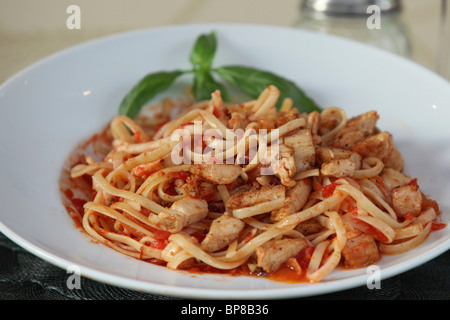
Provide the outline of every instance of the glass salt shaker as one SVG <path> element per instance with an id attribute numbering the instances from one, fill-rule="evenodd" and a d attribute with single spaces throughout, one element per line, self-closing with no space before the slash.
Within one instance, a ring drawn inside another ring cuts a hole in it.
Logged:
<path id="1" fill-rule="evenodd" d="M 446 0 L 441 0 L 441 12 L 439 28 L 439 42 L 437 56 L 437 61 L 436 70 L 440 75 L 449 80 L 450 80 L 450 2 Z"/>
<path id="2" fill-rule="evenodd" d="M 400 0 L 302 0 L 301 4 L 300 17 L 295 27 L 326 33 L 349 38 L 369 44 L 395 53 L 408 58 L 411 56 L 411 52 L 407 29 L 401 19 L 401 13 L 402 9 Z"/>

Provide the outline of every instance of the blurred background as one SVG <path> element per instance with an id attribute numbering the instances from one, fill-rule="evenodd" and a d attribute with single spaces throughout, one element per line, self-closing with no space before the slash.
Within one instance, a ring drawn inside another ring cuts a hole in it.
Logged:
<path id="1" fill-rule="evenodd" d="M 280 1 L 268 0 L 89 0 L 0 0 L 0 83 L 27 66 L 51 54 L 68 47 L 85 41 L 116 33 L 138 29 L 178 24 L 228 22 L 265 24 L 306 29 L 335 34 L 368 43 L 406 57 L 448 78 L 447 70 L 450 65 L 448 50 L 450 39 L 448 24 L 445 5 L 446 0 L 405 0 L 401 1 L 385 0 L 287 0 Z M 73 12 L 67 12 L 69 5 L 77 5 L 80 10 L 80 29 L 68 29 L 67 22 Z M 382 10 L 380 14 L 381 20 L 377 27 L 376 20 L 367 20 L 378 12 L 365 12 L 368 5 L 376 3 Z"/>

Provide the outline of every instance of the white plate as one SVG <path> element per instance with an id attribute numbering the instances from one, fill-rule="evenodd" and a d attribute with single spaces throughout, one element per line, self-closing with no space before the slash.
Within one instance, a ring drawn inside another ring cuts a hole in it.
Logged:
<path id="1" fill-rule="evenodd" d="M 124 256 L 107 247 L 93 243 L 76 228 L 61 203 L 58 184 L 61 166 L 74 146 L 104 126 L 117 112 L 120 101 L 135 82 L 148 72 L 189 67 L 188 55 L 197 35 L 216 30 L 219 44 L 215 65 L 242 64 L 272 71 L 293 80 L 323 107 L 335 106 L 344 107 L 351 116 L 376 108 L 381 116 L 380 127 L 393 133 L 396 142 L 406 161 L 406 172 L 418 177 L 422 189 L 440 203 L 446 223 L 450 209 L 450 142 L 450 87 L 447 81 L 417 65 L 388 53 L 347 40 L 280 27 L 223 24 L 176 26 L 125 33 L 85 43 L 61 52 L 35 64 L 7 81 L 0 89 L 0 197 L 2 205 L 0 212 L 0 230 L 15 242 L 36 255 L 64 269 L 76 265 L 84 276 L 116 286 L 165 295 L 195 298 L 241 299 L 302 297 L 332 292 L 366 284 L 368 277 L 365 269 L 346 271 L 337 270 L 319 284 L 288 284 L 256 278 L 197 275 L 169 270 Z M 449 227 L 434 233 L 419 247 L 403 255 L 384 257 L 379 263 L 382 279 L 399 274 L 426 262 L 449 249 Z"/>

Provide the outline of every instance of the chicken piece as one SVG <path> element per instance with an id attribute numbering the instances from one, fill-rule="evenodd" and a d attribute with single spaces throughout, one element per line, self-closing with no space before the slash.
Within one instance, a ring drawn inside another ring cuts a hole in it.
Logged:
<path id="1" fill-rule="evenodd" d="M 358 268 L 370 265 L 379 260 L 380 257 L 380 253 L 376 242 L 372 236 L 367 234 L 363 233 L 351 239 L 347 239 L 346 244 L 342 251 L 342 255 L 344 259 L 344 263 L 345 267 L 354 268 Z"/>
<path id="2" fill-rule="evenodd" d="M 411 214 L 417 216 L 420 214 L 422 205 L 422 193 L 417 185 L 405 185 L 407 186 L 399 187 L 395 188 L 392 192 L 392 202 L 393 208 L 397 215 L 397 216 L 402 217 L 407 214 Z"/>
<path id="3" fill-rule="evenodd" d="M 307 201 L 311 191 L 312 185 L 309 179 L 304 179 L 298 181 L 294 187 L 290 188 L 287 193 L 283 208 L 278 209 L 271 211 L 271 221 L 276 222 L 281 220 L 288 216 L 301 210 Z"/>
<path id="4" fill-rule="evenodd" d="M 347 126 L 346 127 L 356 128 L 361 131 L 370 134 L 372 134 L 376 128 L 376 124 L 379 118 L 379 116 L 376 111 L 371 110 L 365 113 L 352 118 L 347 122 Z"/>
<path id="5" fill-rule="evenodd" d="M 196 174 L 191 174 L 184 178 L 178 178 L 174 180 L 174 185 L 182 190 L 187 195 L 194 198 L 198 198 L 211 200 L 216 198 L 217 188 L 215 184 L 207 181 L 201 176 Z"/>
<path id="6" fill-rule="evenodd" d="M 281 185 L 268 185 L 264 186 L 256 186 L 247 191 L 239 191 L 233 194 L 227 202 L 226 205 L 227 210 L 232 210 L 241 208 L 248 207 L 261 203 L 275 200 L 285 197 L 285 186 Z"/>
<path id="7" fill-rule="evenodd" d="M 293 157 L 287 157 L 279 160 L 279 164 L 275 174 L 277 176 L 280 178 L 280 182 L 287 187 L 291 187 L 295 186 L 295 181 L 293 178 L 296 172 L 295 166 L 295 162 Z"/>
<path id="8" fill-rule="evenodd" d="M 296 226 L 295 230 L 299 232 L 303 235 L 305 236 L 316 233 L 320 232 L 323 228 L 321 224 L 315 219 L 313 218 L 314 219 L 309 219 L 301 222 Z"/>
<path id="9" fill-rule="evenodd" d="M 270 155 L 271 160 L 270 164 L 270 168 L 274 174 L 279 178 L 281 183 L 287 187 L 291 187 L 295 186 L 296 182 L 293 178 L 296 173 L 295 161 L 293 157 L 293 150 L 283 144 L 279 144 L 277 149 L 272 146 L 268 148 L 268 155 Z M 278 155 L 273 153 L 278 151 Z"/>
<path id="10" fill-rule="evenodd" d="M 352 148 L 353 151 L 358 153 L 365 158 L 370 157 L 375 157 L 386 163 L 390 157 L 393 151 L 394 144 L 393 143 L 392 136 L 386 131 L 384 131 L 369 137 L 363 141 L 356 143 Z"/>
<path id="11" fill-rule="evenodd" d="M 256 249 L 257 265 L 258 267 L 263 269 L 266 273 L 271 273 L 279 269 L 280 266 L 290 258 L 298 254 L 303 247 L 307 244 L 307 240 L 303 238 L 285 238 L 287 239 L 275 240 L 271 240 Z"/>
<path id="12" fill-rule="evenodd" d="M 330 147 L 322 146 L 318 146 L 316 149 L 316 160 L 317 164 L 321 164 L 335 159 L 347 159 L 351 156 L 353 152 L 352 151 L 339 148 Z"/>
<path id="13" fill-rule="evenodd" d="M 348 159 L 355 163 L 355 170 L 360 170 L 362 166 L 362 161 L 363 159 L 361 155 L 353 151 Z"/>
<path id="14" fill-rule="evenodd" d="M 404 186 L 410 182 L 412 181 L 411 177 L 405 175 L 399 171 L 396 170 L 391 168 L 384 168 L 381 177 L 383 179 L 384 185 L 388 188 L 389 192 L 398 187 L 400 187 Z"/>
<path id="15" fill-rule="evenodd" d="M 339 148 L 330 147 L 322 146 L 316 146 L 316 165 L 320 165 L 324 163 L 324 162 L 328 162 L 332 160 L 341 159 L 349 159 L 353 161 L 356 165 L 356 169 L 360 168 L 362 157 L 357 153 L 352 151 Z"/>
<path id="16" fill-rule="evenodd" d="M 217 218 L 213 221 L 211 225 L 208 233 L 205 238 L 201 243 L 201 248 L 208 252 L 214 252 L 224 248 L 237 238 L 245 226 L 245 223 L 239 219 L 238 219 L 226 214 L 225 214 Z"/>
<path id="17" fill-rule="evenodd" d="M 315 164 L 315 147 L 311 130 L 307 129 L 303 129 L 292 135 L 284 137 L 284 144 L 288 147 L 294 150 L 294 156 L 296 172 L 300 172 L 312 168 Z"/>
<path id="18" fill-rule="evenodd" d="M 360 141 L 364 140 L 367 136 L 364 132 L 356 130 L 345 130 L 345 128 L 342 130 L 336 135 L 335 139 L 331 140 L 330 145 L 339 148 L 343 148 L 349 150 L 353 147 L 353 145 Z"/>
<path id="19" fill-rule="evenodd" d="M 336 178 L 347 177 L 351 177 L 355 173 L 356 167 L 355 162 L 349 159 L 336 159 L 323 163 L 321 167 L 321 174 L 327 176 L 331 176 Z"/>
<path id="20" fill-rule="evenodd" d="M 199 175 L 205 179 L 216 184 L 228 184 L 234 182 L 239 176 L 242 172 L 242 168 L 240 166 L 228 164 L 194 164 L 189 168 L 189 172 Z"/>
<path id="21" fill-rule="evenodd" d="M 336 135 L 336 137 L 329 142 L 329 146 L 351 150 L 354 144 L 363 140 L 374 133 L 376 129 L 376 123 L 379 118 L 379 116 L 376 111 L 370 111 L 353 118 L 348 121 L 346 126 Z"/>
<path id="22" fill-rule="evenodd" d="M 402 156 L 398 149 L 397 149 L 394 144 L 392 152 L 390 156 L 387 160 L 385 164 L 385 167 L 394 169 L 395 170 L 399 171 L 403 170 L 404 161 Z"/>
<path id="23" fill-rule="evenodd" d="M 207 217 L 208 211 L 208 205 L 206 201 L 202 199 L 197 199 L 189 197 L 186 197 L 179 200 L 175 201 L 169 209 L 165 208 L 158 214 L 159 220 L 158 226 L 159 225 L 161 229 L 174 233 L 181 231 L 184 227 L 192 223 L 197 222 Z"/>

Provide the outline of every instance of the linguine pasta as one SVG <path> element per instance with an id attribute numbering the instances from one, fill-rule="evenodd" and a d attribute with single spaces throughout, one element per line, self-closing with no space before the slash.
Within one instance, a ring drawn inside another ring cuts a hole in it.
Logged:
<path id="1" fill-rule="evenodd" d="M 439 215 L 439 206 L 423 194 L 416 180 L 403 173 L 403 160 L 393 141 L 392 135 L 376 126 L 379 116 L 374 110 L 349 119 L 341 108 L 327 108 L 322 112 L 300 113 L 287 98 L 277 112 L 275 106 L 280 94 L 276 87 L 268 86 L 257 99 L 240 104 L 224 103 L 218 90 L 212 93 L 211 100 L 198 102 L 188 99 L 178 101 L 167 99 L 143 112 L 134 120 L 124 116 L 116 116 L 101 135 L 85 144 L 76 163 L 71 163 L 67 175 L 71 183 L 62 186 L 71 213 L 92 238 L 126 255 L 175 269 L 234 272 L 239 269 L 247 274 L 272 275 L 285 268 L 311 282 L 319 282 L 340 265 L 356 268 L 376 263 L 383 254 L 397 254 L 413 249 L 424 241 L 431 231 L 443 226 L 435 222 Z"/>

